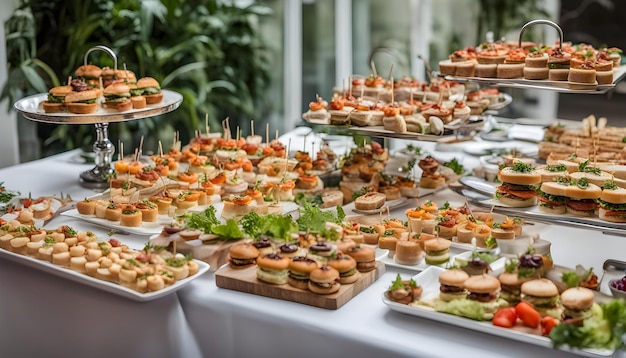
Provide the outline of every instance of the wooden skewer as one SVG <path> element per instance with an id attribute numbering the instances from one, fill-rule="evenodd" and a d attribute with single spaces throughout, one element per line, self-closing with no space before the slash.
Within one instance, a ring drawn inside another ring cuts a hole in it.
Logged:
<path id="1" fill-rule="evenodd" d="M 159 139 L 158 143 L 159 155 L 162 159 L 163 155 L 163 150 L 161 141 Z"/>
<path id="2" fill-rule="evenodd" d="M 391 94 L 391 106 L 394 106 L 395 104 L 394 96 L 394 92 L 392 89 Z M 392 85 L 393 83 L 393 77 L 390 78 Z"/>
<path id="3" fill-rule="evenodd" d="M 279 130 L 277 129 L 275 133 L 275 140 L 278 140 L 279 134 Z"/>
<path id="4" fill-rule="evenodd" d="M 254 121 L 252 118 L 250 122 L 251 128 L 251 136 L 254 137 L 255 133 L 254 125 Z"/>
<path id="5" fill-rule="evenodd" d="M 142 154 L 142 148 L 144 140 L 144 136 L 142 135 L 140 138 L 140 142 L 138 151 L 138 155 L 141 156 Z"/>
<path id="6" fill-rule="evenodd" d="M 352 80 L 350 75 L 348 78 L 348 93 L 350 99 L 352 96 Z"/>
<path id="7" fill-rule="evenodd" d="M 239 141 L 240 137 L 240 129 L 238 125 L 236 127 L 236 140 Z"/>
<path id="8" fill-rule="evenodd" d="M 392 77 L 394 65 L 393 62 L 390 67 L 389 76 L 387 77 L 391 78 L 391 82 L 392 88 L 393 90 L 393 77 Z"/>
<path id="9" fill-rule="evenodd" d="M 373 74 L 376 78 L 378 76 L 377 73 L 375 64 L 373 60 L 371 60 L 370 62 L 370 66 Z"/>
<path id="10" fill-rule="evenodd" d="M 68 76 L 67 86 L 68 85 L 70 85 L 72 78 L 72 76 Z"/>
<path id="11" fill-rule="evenodd" d="M 304 136 L 303 143 L 303 150 L 301 151 L 306 152 L 306 138 L 308 137 Z"/>
<path id="12" fill-rule="evenodd" d="M 205 116 L 205 129 L 207 137 L 209 137 L 210 130 L 209 121 L 208 113 L 206 113 Z"/>
<path id="13" fill-rule="evenodd" d="M 269 145 L 269 123 L 266 123 L 266 144 Z"/>

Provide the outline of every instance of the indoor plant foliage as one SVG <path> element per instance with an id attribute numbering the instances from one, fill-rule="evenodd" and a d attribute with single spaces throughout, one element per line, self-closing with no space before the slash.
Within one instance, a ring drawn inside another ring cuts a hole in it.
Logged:
<path id="1" fill-rule="evenodd" d="M 95 45 L 107 45 L 118 55 L 118 68 L 125 66 L 136 73 L 137 77 L 150 76 L 158 80 L 162 87 L 182 93 L 184 99 L 180 109 L 162 116 L 127 122 L 110 124 L 110 138 L 115 141 L 119 139 L 133 146 L 137 145 L 142 134 L 145 138 L 143 150 L 156 151 L 156 140 L 162 140 L 167 145 L 175 130 L 179 131 L 183 141 L 204 125 L 205 114 L 210 118 L 212 130 L 219 130 L 221 120 L 229 116 L 232 129 L 241 121 L 260 117 L 266 112 L 264 96 L 270 77 L 268 56 L 255 27 L 256 17 L 268 14 L 268 8 L 255 4 L 245 7 L 238 7 L 231 1 L 207 0 L 124 0 L 120 1 L 90 0 L 48 1 L 24 0 L 5 25 L 9 76 L 0 98 L 7 98 L 12 103 L 26 95 L 45 92 L 51 87 L 64 83 L 83 62 L 84 53 Z M 89 146 L 93 141 L 93 128 L 89 126 L 60 126 L 46 126 L 53 131 L 46 135 L 47 153 L 82 146 Z M 102 66 L 113 66 L 112 60 L 104 52 L 93 52 L 89 57 L 89 62 Z"/>

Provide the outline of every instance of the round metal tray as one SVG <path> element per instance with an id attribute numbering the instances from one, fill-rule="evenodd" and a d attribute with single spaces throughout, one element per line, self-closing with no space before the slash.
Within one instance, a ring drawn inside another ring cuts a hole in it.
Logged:
<path id="1" fill-rule="evenodd" d="M 48 93 L 38 94 L 26 97 L 18 101 L 14 104 L 14 108 L 21 113 L 27 118 L 36 121 L 60 124 L 90 124 L 119 122 L 150 117 L 166 113 L 174 110 L 178 108 L 182 102 L 183 98 L 181 94 L 168 90 L 162 90 L 163 96 L 163 100 L 157 104 L 148 105 L 144 108 L 140 109 L 131 109 L 127 111 L 121 112 L 115 110 L 104 108 L 100 105 L 95 113 L 91 114 L 75 114 L 66 112 L 56 113 L 45 113 L 42 106 L 42 102 L 47 100 Z"/>

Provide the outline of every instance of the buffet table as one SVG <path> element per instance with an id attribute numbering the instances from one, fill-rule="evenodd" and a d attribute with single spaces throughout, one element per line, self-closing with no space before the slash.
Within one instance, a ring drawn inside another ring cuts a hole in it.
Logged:
<path id="1" fill-rule="evenodd" d="M 461 356 L 474 357 L 519 357 L 538 356 L 565 357 L 573 354 L 481 333 L 391 311 L 382 301 L 382 294 L 399 273 L 408 278 L 415 273 L 388 267 L 380 279 L 339 309 L 330 310 L 218 288 L 213 273 L 205 274 L 173 294 L 148 302 L 136 302 L 0 258 L 0 357 L 62 356 L 67 357 L 100 357 L 123 356 L 148 357 L 204 357 L 281 356 L 315 357 L 326 356 L 445 357 Z M 8 188 L 32 196 L 70 194 L 75 201 L 96 193 L 79 185 L 78 174 L 92 165 L 80 163 L 78 151 L 71 151 L 38 161 L 0 169 L 0 181 Z M 595 268 L 600 274 L 603 261 L 609 258 L 622 259 L 626 248 L 626 238 L 587 230 L 551 225 L 541 232 L 541 238 L 551 241 L 554 261 L 560 265 L 573 267 L 577 264 Z M 69 222 L 76 230 L 90 230 L 106 236 L 106 229 L 60 216 L 50 221 L 49 228 Z M 462 204 L 465 199 L 446 189 L 430 199 Z M 115 237 L 132 247 L 140 248 L 149 238 L 130 235 L 120 235 Z M 462 163 L 475 166 L 476 159 L 464 154 Z M 434 144 L 426 143 L 430 152 L 436 149 Z M 626 351 L 620 351 L 615 356 L 626 357 Z"/>

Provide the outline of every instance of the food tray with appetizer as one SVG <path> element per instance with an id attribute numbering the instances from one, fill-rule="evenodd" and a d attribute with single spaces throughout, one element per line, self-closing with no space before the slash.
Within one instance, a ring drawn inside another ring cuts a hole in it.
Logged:
<path id="1" fill-rule="evenodd" d="M 469 275 L 459 270 L 448 270 L 438 267 L 431 267 L 404 281 L 399 275 L 382 297 L 383 302 L 394 311 L 527 343 L 551 348 L 556 347 L 580 355 L 592 357 L 610 356 L 622 346 L 619 320 L 623 320 L 625 301 L 604 296 L 584 287 L 576 287 L 559 291 L 553 282 L 544 278 L 527 278 L 516 283 L 518 289 L 517 300 L 505 295 L 504 286 L 513 284 L 513 280 L 501 275 L 500 279 L 484 275 Z M 621 312 L 622 317 L 608 317 L 608 312 Z M 604 326 L 603 331 L 592 327 Z M 573 338 L 577 333 L 579 338 Z"/>
<path id="2" fill-rule="evenodd" d="M 368 246 L 355 246 L 341 253 L 329 243 L 318 242 L 305 249 L 301 248 L 288 254 L 279 252 L 275 253 L 263 254 L 250 243 L 243 243 L 232 246 L 229 253 L 230 263 L 222 267 L 215 272 L 216 283 L 218 287 L 305 304 L 326 309 L 338 309 L 370 285 L 384 273 L 385 266 L 376 260 L 374 249 Z"/>
<path id="3" fill-rule="evenodd" d="M 83 231 L 77 232 L 68 226 L 61 226 L 55 230 L 40 229 L 28 224 L 23 224 L 16 220 L 4 221 L 0 232 L 0 255 L 13 261 L 71 280 L 137 301 L 149 301 L 176 291 L 208 270 L 210 265 L 182 255 L 169 252 L 160 248 L 148 245 L 142 250 L 134 250 L 115 239 L 101 240 L 92 233 Z"/>
<path id="4" fill-rule="evenodd" d="M 149 117 L 158 115 L 172 111 L 180 106 L 183 98 L 179 93 L 164 89 L 161 91 L 163 95 L 161 102 L 154 104 L 148 104 L 142 108 L 132 108 L 122 111 L 116 109 L 106 108 L 101 106 L 91 113 L 53 112 L 49 113 L 44 110 L 43 103 L 48 100 L 49 94 L 38 94 L 26 97 L 16 102 L 14 108 L 24 115 L 27 119 L 43 122 L 62 124 L 93 124 L 107 122 L 119 122 Z"/>
<path id="5" fill-rule="evenodd" d="M 500 41 L 483 43 L 476 47 L 470 46 L 453 52 L 448 59 L 439 63 L 440 74 L 447 80 L 451 81 L 480 83 L 486 85 L 533 89 L 540 89 L 571 93 L 603 94 L 612 89 L 626 74 L 626 66 L 621 66 L 622 49 L 605 47 L 597 49 L 590 45 L 582 43 L 578 44 L 563 41 L 563 33 L 559 26 L 553 22 L 545 20 L 534 20 L 524 25 L 520 32 L 519 42 L 508 42 Z M 542 45 L 531 42 L 523 42 L 522 37 L 526 28 L 538 24 L 545 24 L 554 27 L 560 34 L 559 40 L 553 45 Z"/>
<path id="6" fill-rule="evenodd" d="M 464 188 L 461 192 L 476 205 L 486 208 L 493 207 L 493 211 L 503 214 L 517 216 L 537 221 L 566 224 L 621 235 L 626 227 L 626 217 L 624 203 L 626 203 L 626 189 L 618 187 L 619 178 L 597 167 L 587 167 L 588 162 L 572 162 L 572 171 L 568 172 L 564 163 L 539 167 L 539 171 L 545 170 L 545 174 L 554 179 L 545 179 L 534 169 L 527 173 L 517 173 L 509 167 L 505 176 L 499 173 L 502 183 L 488 182 L 482 178 L 472 177 L 461 178 L 459 182 Z M 608 164 L 615 170 L 621 170 L 622 165 Z M 588 171 L 579 171 L 577 166 L 582 164 Z M 530 181 L 527 177 L 532 175 L 536 178 Z M 516 177 L 523 178 L 519 182 Z M 592 173 L 592 169 L 599 174 Z"/>

